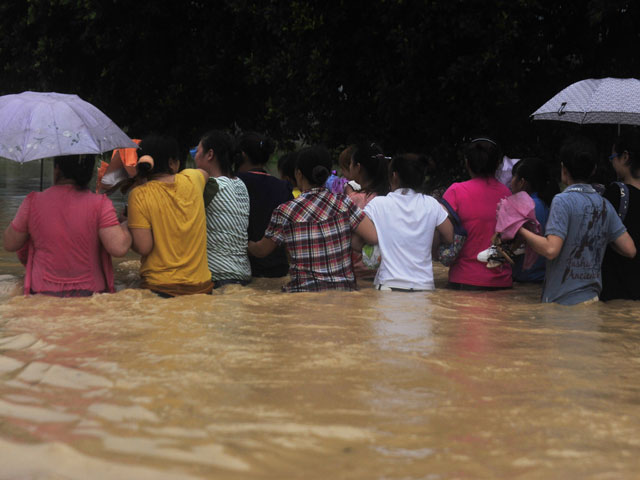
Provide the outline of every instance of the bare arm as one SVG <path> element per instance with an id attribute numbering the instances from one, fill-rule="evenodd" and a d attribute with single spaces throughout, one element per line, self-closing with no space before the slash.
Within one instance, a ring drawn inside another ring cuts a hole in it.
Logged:
<path id="1" fill-rule="evenodd" d="M 446 218 L 441 224 L 436 227 L 436 230 L 439 234 L 440 238 L 445 244 L 449 244 L 453 242 L 454 234 L 454 229 L 452 224 L 449 218 Z"/>
<path id="2" fill-rule="evenodd" d="M 555 235 L 541 236 L 534 233 L 524 228 L 520 228 L 519 233 L 529 246 L 537 253 L 550 260 L 555 259 L 559 254 L 562 248 L 564 241 L 562 238 Z"/>
<path id="3" fill-rule="evenodd" d="M 137 253 L 143 256 L 148 255 L 153 249 L 154 243 L 152 229 L 136 228 L 129 228 L 132 238 L 132 243 L 131 248 Z"/>
<path id="4" fill-rule="evenodd" d="M 374 224 L 368 216 L 365 216 L 363 220 L 359 224 L 354 233 L 362 240 L 364 244 L 372 245 L 376 245 L 378 242 L 378 238 L 377 231 Z"/>
<path id="5" fill-rule="evenodd" d="M 611 244 L 612 248 L 619 254 L 629 258 L 634 258 L 636 254 L 636 247 L 633 241 L 628 232 L 626 232 L 621 235 L 613 242 Z"/>
<path id="6" fill-rule="evenodd" d="M 256 242 L 252 241 L 248 241 L 248 248 L 249 254 L 255 257 L 261 258 L 266 256 L 273 252 L 278 245 L 271 239 L 264 236 L 262 239 Z"/>
<path id="7" fill-rule="evenodd" d="M 102 244 L 109 254 L 115 257 L 122 257 L 127 253 L 132 243 L 132 237 L 126 222 L 122 223 L 122 224 L 104 228 L 99 230 L 99 237 Z"/>
<path id="8" fill-rule="evenodd" d="M 13 252 L 17 251 L 24 246 L 28 239 L 30 235 L 26 232 L 20 232 L 14 229 L 10 223 L 5 230 L 3 236 L 3 241 L 4 249 L 9 252 Z"/>

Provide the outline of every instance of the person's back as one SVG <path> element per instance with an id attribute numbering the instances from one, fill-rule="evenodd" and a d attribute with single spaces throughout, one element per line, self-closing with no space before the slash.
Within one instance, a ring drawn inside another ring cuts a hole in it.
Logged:
<path id="1" fill-rule="evenodd" d="M 78 190 L 74 185 L 56 185 L 42 192 L 32 192 L 27 198 L 28 218 L 27 222 L 33 251 L 32 262 L 27 271 L 25 288 L 30 292 L 48 293 L 80 291 L 100 292 L 113 290 L 113 278 L 105 275 L 105 268 L 111 273 L 110 261 L 105 259 L 99 238 L 99 229 L 119 224 L 110 200 L 105 196 L 92 193 L 88 190 Z"/>
<path id="2" fill-rule="evenodd" d="M 618 182 L 611 183 L 604 192 L 604 197 L 611 203 L 618 213 L 635 244 L 640 245 L 640 134 L 634 130 L 629 130 L 614 140 L 610 162 L 615 172 Z M 599 298 L 604 301 L 620 299 L 640 300 L 640 255 L 630 259 L 622 256 L 612 248 L 608 247 L 605 254 L 602 266 L 602 291 Z"/>
<path id="3" fill-rule="evenodd" d="M 541 158 L 533 157 L 527 157 L 517 162 L 512 168 L 511 189 L 513 194 L 523 191 L 529 194 L 534 203 L 535 209 L 535 216 L 541 228 L 540 234 L 544 236 L 545 228 L 549 214 L 549 207 L 554 195 L 559 192 L 557 184 L 551 177 L 547 165 Z M 540 255 L 529 268 L 524 269 L 525 255 L 517 255 L 512 269 L 514 281 L 539 283 L 544 281 L 546 265 L 546 259 Z"/>
<path id="4" fill-rule="evenodd" d="M 471 285 L 481 287 L 511 287 L 511 268 L 507 265 L 494 269 L 487 269 L 485 264 L 477 261 L 477 254 L 491 244 L 491 239 L 495 231 L 496 219 L 496 208 L 499 201 L 512 194 L 508 188 L 492 177 L 486 178 L 474 178 L 465 182 L 455 183 L 448 188 L 443 197 L 453 208 L 457 213 L 468 235 L 466 240 L 454 264 L 449 269 L 449 281 L 453 283 Z"/>
<path id="5" fill-rule="evenodd" d="M 213 283 L 231 280 L 249 281 L 251 277 L 251 270 L 247 253 L 247 233 L 249 222 L 249 196 L 244 183 L 238 178 L 233 179 L 225 176 L 221 176 L 214 178 L 210 178 L 208 182 L 217 182 L 218 191 L 206 207 L 207 227 L 207 250 L 208 264 Z"/>
<path id="6" fill-rule="evenodd" d="M 195 285 L 204 283 L 211 279 L 207 266 L 206 245 L 206 223 L 202 196 L 205 180 L 201 173 L 193 168 L 175 174 L 175 181 L 171 183 L 153 180 L 134 188 L 129 195 L 129 228 L 152 229 L 154 246 L 152 251 L 143 257 L 140 272 L 144 282 L 151 287 L 165 285 Z"/>
<path id="7" fill-rule="evenodd" d="M 495 231 L 497 205 L 500 200 L 511 195 L 510 190 L 495 178 L 495 173 L 501 154 L 498 146 L 493 140 L 481 137 L 471 141 L 465 148 L 465 165 L 472 178 L 468 181 L 452 184 L 443 195 L 443 199 L 448 202 L 459 217 L 463 226 L 467 232 L 467 238 L 455 261 L 449 269 L 449 288 L 486 289 L 508 288 L 512 286 L 511 270 L 510 265 L 506 264 L 498 268 L 488 269 L 485 264 L 477 260 L 477 255 L 491 244 L 491 239 Z"/>
<path id="8" fill-rule="evenodd" d="M 620 299 L 640 300 L 640 256 L 636 255 L 633 259 L 626 258 L 608 246 L 602 264 L 602 290 L 599 298 L 604 301 Z M 628 194 L 628 208 L 623 223 L 635 244 L 640 246 L 640 189 L 633 185 L 627 184 Z M 615 208 L 620 205 L 621 197 L 620 188 L 615 183 L 606 189 L 604 196 Z"/>
<path id="9" fill-rule="evenodd" d="M 283 287 L 284 291 L 293 292 L 330 290 L 352 290 L 357 288 L 351 262 L 352 235 L 353 233 L 373 244 L 377 243 L 375 228 L 370 220 L 344 195 L 337 195 L 330 192 L 323 186 L 330 172 L 331 160 L 328 150 L 323 147 L 317 146 L 304 148 L 297 156 L 295 172 L 296 182 L 303 192 L 299 197 L 279 206 L 274 210 L 268 227 L 263 238 L 257 242 L 250 241 L 248 247 L 249 253 L 254 256 L 263 257 L 269 254 L 279 245 L 285 245 L 290 258 L 290 273 L 291 281 Z"/>
<path id="10" fill-rule="evenodd" d="M 237 175 L 246 185 L 250 201 L 250 211 L 248 237 L 250 241 L 258 241 L 263 237 L 273 211 L 277 206 L 294 198 L 290 184 L 269 174 L 265 168 L 275 148 L 273 140 L 257 132 L 246 132 L 239 137 L 238 144 L 239 155 L 242 159 Z M 275 248 L 273 253 L 263 258 L 250 257 L 252 276 L 257 277 L 281 277 L 287 275 L 289 267 L 288 261 L 284 247 Z"/>
<path id="11" fill-rule="evenodd" d="M 248 229 L 248 240 L 257 241 L 263 237 L 274 209 L 281 204 L 293 199 L 292 189 L 289 183 L 275 177 L 260 169 L 255 169 L 244 172 L 238 172 L 238 176 L 245 184 L 248 191 L 250 203 L 250 211 Z M 287 274 L 289 266 L 284 247 L 276 249 L 271 255 L 264 258 L 250 257 L 252 276 L 257 277 L 281 277 Z"/>
<path id="12" fill-rule="evenodd" d="M 286 245 L 291 259 L 290 272 L 291 282 L 285 286 L 285 291 L 313 291 L 329 289 L 354 290 L 356 286 L 351 260 L 351 234 L 362 213 L 346 196 L 333 194 L 323 187 L 318 187 L 302 193 L 299 197 L 276 208 L 265 235 Z"/>
<path id="13" fill-rule="evenodd" d="M 554 235 L 564 239 L 564 244 L 559 254 L 555 259 L 547 261 L 547 269 L 542 298 L 544 302 L 553 302 L 570 305 L 593 299 L 599 295 L 601 288 L 600 268 L 606 245 L 620 236 L 625 230 L 610 203 L 603 198 L 589 184 L 575 184 L 570 186 L 554 198 L 545 232 L 546 235 Z"/>
<path id="14" fill-rule="evenodd" d="M 93 157 L 67 155 L 54 158 L 54 185 L 43 192 L 32 192 L 23 201 L 14 219 L 4 232 L 3 239 L 4 248 L 9 251 L 16 251 L 21 262 L 26 266 L 24 288 L 25 294 L 38 293 L 60 296 L 86 296 L 98 292 L 114 292 L 113 272 L 110 255 L 124 256 L 131 245 L 131 236 L 125 224 L 120 225 L 111 202 L 106 196 L 92 193 L 88 188 L 95 162 Z"/>
<path id="15" fill-rule="evenodd" d="M 432 266 L 432 245 L 436 230 L 443 235 L 446 243 L 453 241 L 453 227 L 445 211 L 437 200 L 420 192 L 425 190 L 424 180 L 427 168 L 427 159 L 424 155 L 404 154 L 393 157 L 389 165 L 391 191 L 385 196 L 379 196 L 371 200 L 364 209 L 365 213 L 373 222 L 376 228 L 381 257 L 381 262 L 375 277 L 374 284 L 378 289 L 419 290 L 431 290 L 435 288 Z"/>
<path id="16" fill-rule="evenodd" d="M 547 258 L 546 273 L 542 296 L 542 301 L 571 305 L 598 300 L 598 296 L 601 290 L 601 265 L 606 245 L 612 242 L 618 251 L 629 258 L 635 256 L 636 249 L 632 240 L 611 204 L 586 182 L 595 170 L 597 154 L 593 143 L 584 138 L 575 138 L 565 142 L 560 151 L 562 182 L 569 186 L 561 193 L 553 198 L 544 236 L 538 235 L 522 227 L 518 232 L 533 250 Z"/>

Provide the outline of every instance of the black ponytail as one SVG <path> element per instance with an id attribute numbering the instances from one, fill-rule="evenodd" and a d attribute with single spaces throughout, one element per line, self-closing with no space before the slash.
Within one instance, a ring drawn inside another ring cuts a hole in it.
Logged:
<path id="1" fill-rule="evenodd" d="M 362 185 L 362 191 L 374 193 L 378 195 L 385 195 L 389 192 L 388 163 L 389 157 L 385 157 L 381 147 L 375 143 L 368 142 L 357 145 L 351 161 L 353 166 L 359 164 L 365 176 L 366 184 Z"/>
<path id="2" fill-rule="evenodd" d="M 87 189 L 93 174 L 95 163 L 95 156 L 66 155 L 54 158 L 54 165 L 58 167 L 62 175 L 67 179 L 72 180 L 77 188 L 82 190 Z"/>
<path id="3" fill-rule="evenodd" d="M 238 139 L 238 148 L 239 152 L 244 152 L 249 162 L 253 166 L 262 166 L 266 164 L 275 150 L 275 142 L 268 137 L 257 132 L 248 132 L 241 135 Z"/>

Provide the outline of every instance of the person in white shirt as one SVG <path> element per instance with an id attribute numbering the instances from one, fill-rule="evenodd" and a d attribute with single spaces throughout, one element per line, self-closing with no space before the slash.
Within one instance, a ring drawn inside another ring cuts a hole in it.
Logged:
<path id="1" fill-rule="evenodd" d="M 432 265 L 432 244 L 437 231 L 444 243 L 451 243 L 453 239 L 453 227 L 445 210 L 436 199 L 422 193 L 426 173 L 427 163 L 426 157 L 414 154 L 402 154 L 393 158 L 389 165 L 391 192 L 385 196 L 378 196 L 369 202 L 364 210 L 376 227 L 381 257 L 381 262 L 374 281 L 374 287 L 381 290 L 419 291 L 435 289 Z"/>

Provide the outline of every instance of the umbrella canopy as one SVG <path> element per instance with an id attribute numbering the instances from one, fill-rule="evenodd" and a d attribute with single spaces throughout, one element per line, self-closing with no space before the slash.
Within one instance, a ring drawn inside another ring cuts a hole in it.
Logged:
<path id="1" fill-rule="evenodd" d="M 138 148 L 135 143 L 99 109 L 75 95 L 46 92 L 24 92 L 0 97 L 0 157 L 11 159 L 21 163 L 34 160 L 64 155 L 97 154 L 118 148 Z"/>
<path id="2" fill-rule="evenodd" d="M 531 115 L 534 120 L 551 120 L 564 121 L 582 124 L 599 124 L 640 125 L 640 80 L 633 78 L 620 79 L 616 78 L 603 78 L 601 79 L 587 79 L 575 83 L 562 90 Z"/>

